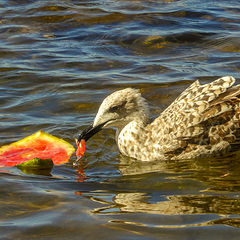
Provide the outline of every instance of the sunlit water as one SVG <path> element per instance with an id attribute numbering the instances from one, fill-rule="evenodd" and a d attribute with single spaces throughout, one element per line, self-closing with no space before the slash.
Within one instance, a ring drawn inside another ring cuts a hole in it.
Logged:
<path id="1" fill-rule="evenodd" d="M 28 1 L 0 0 L 0 112 L 1 120 L 0 144 L 4 145 L 32 134 L 40 129 L 68 141 L 73 144 L 78 132 L 91 122 L 103 98 L 114 90 L 121 89 L 129 86 L 138 88 L 151 104 L 152 115 L 157 116 L 181 92 L 196 79 L 200 79 L 201 83 L 206 83 L 225 75 L 232 75 L 239 80 L 240 60 L 240 8 L 239 1 L 155 0 L 145 1 L 111 0 L 101 1 L 95 0 L 77 1 L 71 0 L 39 1 Z M 120 155 L 114 141 L 114 131 L 110 129 L 100 133 L 90 140 L 87 145 L 86 157 L 79 164 L 73 164 L 76 160 L 73 155 L 69 164 L 54 167 L 51 172 L 23 172 L 14 167 L 0 169 L 0 239 L 136 239 L 217 239 L 240 239 L 240 161 L 238 157 L 231 158 L 181 161 L 139 162 Z"/>

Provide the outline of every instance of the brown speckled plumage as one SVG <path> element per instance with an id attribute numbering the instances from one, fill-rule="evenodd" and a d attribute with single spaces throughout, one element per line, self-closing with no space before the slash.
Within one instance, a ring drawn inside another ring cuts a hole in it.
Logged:
<path id="1" fill-rule="evenodd" d="M 235 78 L 227 76 L 216 80 L 210 84 L 200 85 L 197 80 L 189 87 L 164 111 L 153 122 L 149 123 L 149 113 L 148 106 L 144 98 L 142 98 L 138 90 L 130 88 L 125 89 L 115 92 L 107 97 L 103 102 L 94 121 L 94 126 L 106 122 L 105 127 L 113 126 L 117 128 L 116 138 L 120 152 L 125 155 L 144 161 L 166 159 L 181 159 L 207 157 L 225 154 L 225 153 L 238 150 L 240 143 L 240 85 L 234 86 Z"/>

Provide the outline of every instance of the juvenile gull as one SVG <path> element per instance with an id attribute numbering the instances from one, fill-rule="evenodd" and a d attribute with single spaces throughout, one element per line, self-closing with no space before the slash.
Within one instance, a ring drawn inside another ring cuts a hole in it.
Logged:
<path id="1" fill-rule="evenodd" d="M 149 108 L 147 103 L 138 90 L 131 88 L 127 88 L 113 93 L 104 99 L 100 107 L 92 125 L 83 131 L 78 140 L 85 139 L 86 141 L 92 136 L 103 128 L 112 127 L 116 127 L 116 140 L 121 153 L 130 157 L 144 161 L 167 159 L 179 159 L 198 158 L 222 155 L 240 149 L 240 85 L 233 86 L 235 79 L 230 76 L 226 76 L 204 85 L 200 85 L 199 81 L 196 81 L 192 84 L 167 108 L 154 121 L 150 122 Z"/>

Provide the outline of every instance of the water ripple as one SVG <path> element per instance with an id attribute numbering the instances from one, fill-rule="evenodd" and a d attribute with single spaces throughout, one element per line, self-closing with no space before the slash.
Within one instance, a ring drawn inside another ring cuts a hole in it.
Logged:
<path id="1" fill-rule="evenodd" d="M 79 131 L 91 123 L 103 98 L 113 91 L 127 87 L 139 88 L 151 105 L 152 117 L 158 116 L 189 84 L 198 79 L 203 83 L 207 83 L 221 76 L 232 75 L 239 81 L 239 48 L 240 10 L 238 0 L 224 1 L 169 0 L 131 1 L 126 0 L 46 1 L 10 1 L 0 0 L 0 93 L 1 145 L 13 142 L 41 130 L 62 138 L 74 145 L 74 139 Z M 190 160 L 178 162 L 161 161 L 149 163 L 136 161 L 120 155 L 114 140 L 114 130 L 103 131 L 88 142 L 86 158 L 79 162 L 72 156 L 69 163 L 61 166 L 54 166 L 52 171 L 22 171 L 16 168 L 0 168 L 1 204 L 1 237 L 7 239 L 90 239 L 98 237 L 105 239 L 227 239 L 239 239 L 240 220 L 239 197 L 240 188 L 239 173 L 239 156 L 232 156 L 220 159 Z"/>

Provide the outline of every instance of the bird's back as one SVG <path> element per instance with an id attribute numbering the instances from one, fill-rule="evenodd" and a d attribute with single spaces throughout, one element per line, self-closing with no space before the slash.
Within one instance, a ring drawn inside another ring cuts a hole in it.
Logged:
<path id="1" fill-rule="evenodd" d="M 240 93 L 240 85 L 234 86 L 235 78 L 226 76 L 216 80 L 210 84 L 200 85 L 197 80 L 179 96 L 161 115 L 145 128 L 149 133 L 147 144 L 160 148 L 166 158 L 178 159 L 204 157 L 222 154 L 226 152 L 236 150 L 240 142 L 240 101 L 239 97 Z M 163 156 L 162 153 L 158 155 Z"/>

